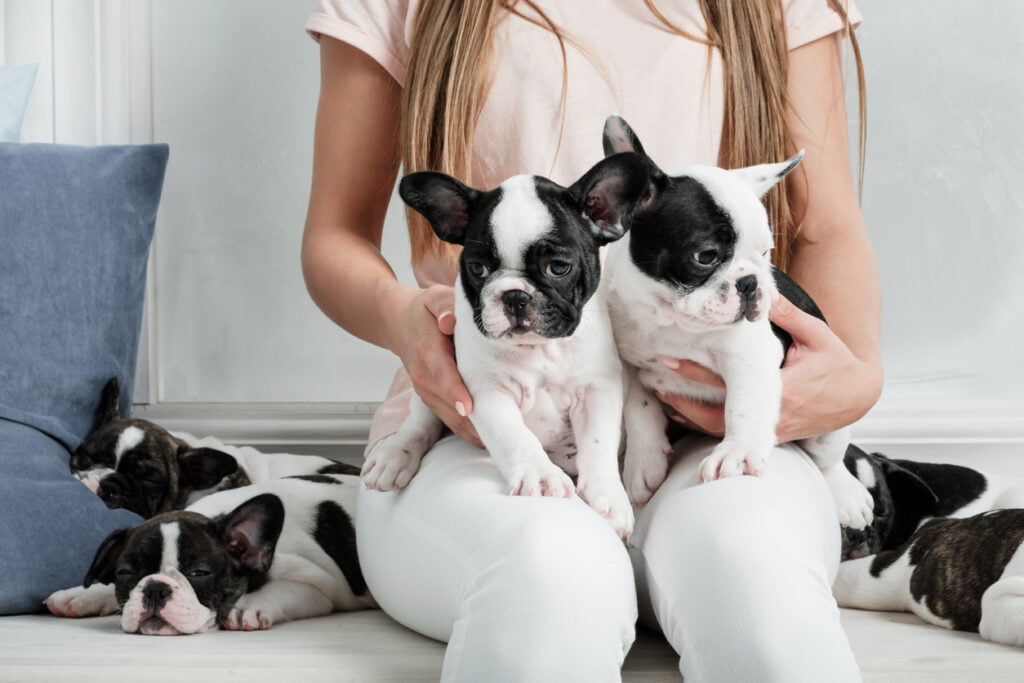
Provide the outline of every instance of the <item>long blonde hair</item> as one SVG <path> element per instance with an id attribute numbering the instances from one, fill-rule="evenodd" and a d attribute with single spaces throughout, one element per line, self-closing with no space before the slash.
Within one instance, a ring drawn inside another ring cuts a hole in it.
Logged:
<path id="1" fill-rule="evenodd" d="M 493 33 L 498 18 L 508 11 L 554 32 L 561 46 L 563 66 L 562 97 L 567 92 L 565 34 L 532 0 L 424 0 L 415 19 L 407 76 L 403 92 L 401 147 L 404 171 L 438 170 L 471 182 L 472 146 L 476 125 L 490 85 Z M 730 169 L 789 157 L 795 151 L 786 122 L 788 55 L 781 0 L 699 0 L 707 31 L 706 37 L 694 37 L 672 24 L 651 0 L 643 0 L 653 16 L 669 30 L 720 51 L 725 73 L 725 109 L 719 163 Z M 784 270 L 789 263 L 800 222 L 787 201 L 786 182 L 794 182 L 793 174 L 764 198 L 775 233 L 774 263 Z M 454 262 L 459 249 L 439 240 L 419 214 L 406 209 L 414 263 L 428 256 L 438 256 Z M 865 130 L 865 88 L 860 51 L 842 0 L 828 0 L 832 8 L 839 14 L 850 38 L 856 65 L 859 93 L 859 144 L 861 180 L 863 171 Z M 521 2 L 532 10 L 533 17 L 519 12 L 515 6 Z"/>

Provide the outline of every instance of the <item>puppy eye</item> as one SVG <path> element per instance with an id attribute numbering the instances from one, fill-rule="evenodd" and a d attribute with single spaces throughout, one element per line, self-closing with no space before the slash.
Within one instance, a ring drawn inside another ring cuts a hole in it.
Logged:
<path id="1" fill-rule="evenodd" d="M 130 577 L 135 574 L 135 570 L 130 567 L 121 567 L 116 570 L 116 577 Z"/>
<path id="2" fill-rule="evenodd" d="M 212 574 L 212 571 L 204 568 L 194 568 L 187 573 L 185 576 L 195 578 L 201 578 L 209 576 Z"/>
<path id="3" fill-rule="evenodd" d="M 480 262 L 476 261 L 468 261 L 466 265 L 467 270 L 473 277 L 482 279 L 488 276 L 490 272 L 486 266 Z"/>
<path id="4" fill-rule="evenodd" d="M 699 252 L 694 255 L 694 259 L 699 265 L 706 266 L 712 265 L 718 261 L 718 251 L 711 249 Z"/>
<path id="5" fill-rule="evenodd" d="M 558 260 L 554 260 L 549 263 L 545 269 L 545 273 L 548 277 L 557 278 L 565 277 L 572 269 L 572 264 L 566 261 Z"/>

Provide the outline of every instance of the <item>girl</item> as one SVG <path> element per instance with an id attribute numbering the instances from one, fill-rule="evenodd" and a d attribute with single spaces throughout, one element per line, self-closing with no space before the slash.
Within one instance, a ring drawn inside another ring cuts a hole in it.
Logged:
<path id="1" fill-rule="evenodd" d="M 627 549 L 606 524 L 579 499 L 508 497 L 499 472 L 483 453 L 469 419 L 474 405 L 457 372 L 450 340 L 456 258 L 415 215 L 409 217 L 417 289 L 401 285 L 380 253 L 381 230 L 397 171 L 440 170 L 486 190 L 515 173 L 539 174 L 566 185 L 601 157 L 601 128 L 608 113 L 619 113 L 642 133 L 646 149 L 666 171 L 692 162 L 735 167 L 788 158 L 799 147 L 808 150 L 800 173 L 767 200 L 776 231 L 775 260 L 814 296 L 831 323 L 831 329 L 780 300 L 771 318 L 796 340 L 783 369 L 785 392 L 778 434 L 780 443 L 830 431 L 855 421 L 873 405 L 881 389 L 878 274 L 857 204 L 849 167 L 840 50 L 842 34 L 859 16 L 834 0 L 681 0 L 675 3 L 627 0 L 320 0 L 306 27 L 320 43 L 322 81 L 316 126 L 313 183 L 303 245 L 303 267 L 309 291 L 324 313 L 347 331 L 398 354 L 404 366 L 373 423 L 368 450 L 400 425 L 410 392 L 415 390 L 454 432 L 430 450 L 407 490 L 389 493 L 362 491 L 358 526 L 359 550 L 369 587 L 387 614 L 420 633 L 448 642 L 443 669 L 444 680 L 617 681 L 639 614 L 643 622 L 661 630 L 680 656 L 680 670 L 688 680 L 857 680 L 859 676 L 829 588 L 839 560 L 839 526 L 819 470 L 795 446 L 778 447 L 765 474 L 696 485 L 696 466 L 715 442 L 708 436 L 688 436 L 678 443 L 670 476 L 639 516 Z M 721 434 L 722 412 L 675 397 L 665 397 L 677 420 L 705 434 Z M 678 370 L 701 381 L 718 381 L 702 368 L 683 363 Z"/>

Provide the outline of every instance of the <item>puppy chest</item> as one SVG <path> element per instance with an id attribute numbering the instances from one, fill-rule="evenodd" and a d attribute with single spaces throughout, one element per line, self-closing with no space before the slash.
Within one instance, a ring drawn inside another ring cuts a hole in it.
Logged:
<path id="1" fill-rule="evenodd" d="M 523 403 L 523 420 L 528 429 L 537 436 L 551 460 L 571 474 L 576 473 L 575 461 L 577 446 L 572 424 L 571 414 L 577 403 L 577 399 L 573 392 L 558 388 L 543 387 L 534 390 L 529 399 Z"/>

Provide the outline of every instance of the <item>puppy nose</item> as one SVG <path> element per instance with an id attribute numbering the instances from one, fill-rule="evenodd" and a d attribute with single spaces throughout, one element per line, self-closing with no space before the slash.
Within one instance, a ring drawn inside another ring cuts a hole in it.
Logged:
<path id="1" fill-rule="evenodd" d="M 167 584 L 160 581 L 152 581 L 144 587 L 142 592 L 143 596 L 143 604 L 155 610 L 163 607 L 172 592 L 172 588 Z"/>
<path id="2" fill-rule="evenodd" d="M 757 277 L 754 275 L 748 275 L 738 279 L 736 282 L 737 291 L 745 298 L 751 298 L 755 293 L 757 289 Z"/>
<path id="3" fill-rule="evenodd" d="M 502 294 L 502 300 L 505 310 L 509 315 L 517 318 L 521 317 L 532 297 L 526 292 L 522 290 L 511 290 Z"/>

